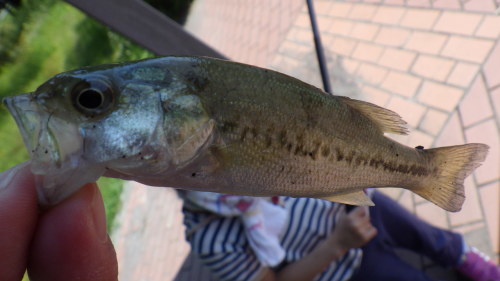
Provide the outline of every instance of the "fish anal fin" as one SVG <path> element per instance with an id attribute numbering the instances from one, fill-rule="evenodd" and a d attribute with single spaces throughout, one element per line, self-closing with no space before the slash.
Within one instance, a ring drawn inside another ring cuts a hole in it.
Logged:
<path id="1" fill-rule="evenodd" d="M 405 135 L 408 134 L 407 123 L 395 112 L 368 102 L 353 99 L 346 97 L 339 97 L 343 102 L 356 110 L 365 116 L 373 122 L 382 132 Z"/>
<path id="2" fill-rule="evenodd" d="M 336 195 L 325 197 L 318 197 L 318 199 L 321 199 L 333 202 L 335 202 L 352 205 L 370 206 L 374 206 L 374 204 L 372 200 L 362 191 L 356 191 L 358 192 L 354 192 L 340 195 Z"/>

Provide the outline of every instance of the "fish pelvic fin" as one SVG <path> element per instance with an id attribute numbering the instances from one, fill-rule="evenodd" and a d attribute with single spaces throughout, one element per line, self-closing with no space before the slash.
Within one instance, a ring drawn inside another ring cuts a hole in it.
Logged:
<path id="1" fill-rule="evenodd" d="M 336 195 L 325 197 L 317 198 L 320 199 L 326 200 L 328 201 L 335 202 L 352 205 L 370 206 L 374 206 L 374 204 L 372 200 L 362 191 L 356 191 L 358 192 L 354 192 L 340 195 Z"/>
<path id="2" fill-rule="evenodd" d="M 450 212 L 456 212 L 460 211 L 465 200 L 464 187 L 464 179 L 468 176 L 484 161 L 487 155 L 489 147 L 487 145 L 478 143 L 472 143 L 463 145 L 444 147 L 424 150 L 428 153 L 431 153 L 431 157 L 435 163 L 434 164 L 438 169 L 435 177 L 429 178 L 415 188 L 410 189 L 414 192 L 429 201 Z"/>
<path id="3" fill-rule="evenodd" d="M 382 132 L 404 135 L 408 134 L 407 123 L 395 112 L 385 108 L 378 106 L 374 104 L 358 100 L 356 100 L 346 97 L 338 97 L 346 104 L 351 107 L 358 111 L 373 122 Z"/>

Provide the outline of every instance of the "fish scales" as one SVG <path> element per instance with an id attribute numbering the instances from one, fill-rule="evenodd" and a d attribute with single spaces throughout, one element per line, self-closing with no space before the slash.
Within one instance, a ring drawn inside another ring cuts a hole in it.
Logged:
<path id="1" fill-rule="evenodd" d="M 235 185 L 242 183 L 249 189 L 253 188 L 258 195 L 272 195 L 272 189 L 278 187 L 295 196 L 303 196 L 307 194 L 317 196 L 326 196 L 334 194 L 332 190 L 342 193 L 347 186 L 352 189 L 352 178 L 356 178 L 357 188 L 362 189 L 370 184 L 374 186 L 397 186 L 407 179 L 406 171 L 395 169 L 388 169 L 388 163 L 393 161 L 392 166 L 417 166 L 422 157 L 412 149 L 399 146 L 398 157 L 390 161 L 386 161 L 381 157 L 389 148 L 383 151 L 384 147 L 398 146 L 384 136 L 371 125 L 371 121 L 338 100 L 334 96 L 330 96 L 307 84 L 292 84 L 289 77 L 267 71 L 260 71 L 254 76 L 255 69 L 248 69 L 241 65 L 233 65 L 229 72 L 236 74 L 229 79 L 219 70 L 209 70 L 219 67 L 205 64 L 199 72 L 203 80 L 214 81 L 225 81 L 221 83 L 210 83 L 199 95 L 210 109 L 211 115 L 220 125 L 219 131 L 225 144 L 226 162 L 228 176 L 234 174 L 235 180 L 230 181 Z M 234 92 L 238 85 L 253 85 Z M 213 99 L 209 93 L 217 93 L 220 99 Z M 366 144 L 366 138 L 373 140 L 376 145 Z M 262 85 L 257 90 L 254 85 Z"/>
<path id="2" fill-rule="evenodd" d="M 194 57 L 164 57 L 120 64 L 89 67 L 56 75 L 33 92 L 5 99 L 4 103 L 15 118 L 32 159 L 32 171 L 39 176 L 38 190 L 41 204 L 56 204 L 84 184 L 103 176 L 134 180 L 150 185 L 258 196 L 284 195 L 314 197 L 351 204 L 373 204 L 362 192 L 363 188 L 392 186 L 408 189 L 449 211 L 459 211 L 464 201 L 463 180 L 485 159 L 488 147 L 482 143 L 429 149 L 418 149 L 405 146 L 385 137 L 384 133 L 406 134 L 405 123 L 396 113 L 369 103 L 325 93 L 319 89 L 286 75 L 270 70 L 222 60 Z"/>

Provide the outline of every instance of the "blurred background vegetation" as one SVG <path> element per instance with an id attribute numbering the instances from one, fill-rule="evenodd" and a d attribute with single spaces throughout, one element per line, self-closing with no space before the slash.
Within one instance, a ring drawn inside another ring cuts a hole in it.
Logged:
<path id="1" fill-rule="evenodd" d="M 7 96 L 33 91 L 39 85 L 55 74 L 84 66 L 140 59 L 154 56 L 153 54 L 117 34 L 72 6 L 63 1 L 53 0 L 0 0 L 0 99 Z M 29 159 L 28 155 L 14 121 L 3 105 L 0 105 L 0 172 Z M 119 209 L 122 182 L 115 179 L 101 178 L 99 182 L 106 206 L 108 229 L 112 227 L 115 215 Z M 148 0 L 150 4 L 180 23 L 184 21 L 191 1 L 179 0 L 169 1 Z"/>

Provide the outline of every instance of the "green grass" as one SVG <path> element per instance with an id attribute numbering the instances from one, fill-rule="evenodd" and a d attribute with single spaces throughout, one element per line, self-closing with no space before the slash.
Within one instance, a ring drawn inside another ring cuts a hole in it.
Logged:
<path id="1" fill-rule="evenodd" d="M 115 224 L 116 215 L 119 210 L 121 206 L 120 196 L 122 191 L 123 185 L 123 181 L 111 178 L 106 178 L 102 177 L 97 181 L 100 188 L 104 201 L 106 211 L 107 221 L 107 225 L 108 233 L 111 233 Z"/>
<path id="2" fill-rule="evenodd" d="M 24 0 L 21 8 L 17 9 L 13 14 L 0 18 L 0 98 L 21 93 L 33 91 L 41 84 L 55 74 L 65 71 L 89 65 L 139 59 L 153 56 L 152 54 L 109 30 L 70 5 L 62 1 L 50 0 Z M 5 170 L 21 162 L 28 160 L 28 155 L 25 149 L 20 135 L 13 119 L 7 112 L 4 106 L 0 106 L 0 160 L 0 171 Z M 122 181 L 114 179 L 108 179 L 102 178 L 99 182 L 105 203 L 107 216 L 108 229 L 111 230 L 114 223 L 114 218 L 120 207 L 120 195 L 122 187 Z"/>

